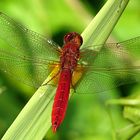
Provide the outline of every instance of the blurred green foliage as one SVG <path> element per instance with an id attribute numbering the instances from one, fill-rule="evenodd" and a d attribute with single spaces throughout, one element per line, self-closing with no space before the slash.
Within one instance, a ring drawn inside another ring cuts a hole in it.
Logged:
<path id="1" fill-rule="evenodd" d="M 63 44 L 62 39 L 65 34 L 70 31 L 82 32 L 83 30 L 88 24 L 92 18 L 98 11 L 101 6 L 105 2 L 102 0 L 98 0 L 98 3 L 91 3 L 91 1 L 77 0 L 58 0 L 41 0 L 22 0 L 24 1 L 16 0 L 0 0 L 0 11 L 7 14 L 15 20 L 29 28 L 46 36 L 52 39 L 61 45 Z M 107 110 L 105 106 L 105 102 L 110 99 L 115 98 L 120 98 L 125 95 L 126 97 L 128 94 L 133 94 L 134 90 L 131 92 L 132 88 L 138 88 L 139 93 L 140 91 L 139 85 L 134 85 L 130 87 L 128 86 L 123 86 L 119 89 L 115 89 L 112 91 L 107 91 L 107 93 L 101 93 L 97 95 L 76 95 L 70 100 L 66 117 L 63 124 L 59 130 L 55 135 L 50 131 L 46 138 L 56 140 L 63 139 L 67 140 L 71 139 L 76 140 L 107 140 L 112 139 L 112 124 L 108 115 Z M 19 112 L 33 93 L 30 89 L 24 89 L 24 85 L 20 85 L 15 80 L 15 84 L 5 76 L 0 73 L 0 137 L 2 137 L 5 132 L 10 125 L 13 121 Z M 139 25 L 140 23 L 140 8 L 139 10 L 140 0 L 132 0 L 124 12 L 119 22 L 113 31 L 113 35 L 115 39 L 119 41 L 134 37 L 139 35 L 140 31 Z M 116 106 L 111 110 L 112 112 L 114 121 L 118 128 L 125 126 L 128 122 L 122 118 L 121 113 L 121 107 Z M 137 136 L 136 140 L 138 140 L 140 137 Z"/>

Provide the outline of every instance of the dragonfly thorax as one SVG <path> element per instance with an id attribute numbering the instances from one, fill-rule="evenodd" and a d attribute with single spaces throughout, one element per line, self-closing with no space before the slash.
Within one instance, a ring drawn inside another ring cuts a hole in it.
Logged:
<path id="1" fill-rule="evenodd" d="M 68 43 L 64 45 L 60 59 L 62 68 L 74 70 L 77 65 L 77 62 L 79 58 L 80 53 L 79 50 L 80 47 L 76 44 L 74 44 L 70 42 L 71 43 Z"/>

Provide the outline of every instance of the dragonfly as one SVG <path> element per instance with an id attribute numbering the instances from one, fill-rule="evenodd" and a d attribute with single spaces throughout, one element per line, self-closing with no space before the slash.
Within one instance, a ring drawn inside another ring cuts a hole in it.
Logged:
<path id="1" fill-rule="evenodd" d="M 55 133 L 63 121 L 66 113 L 70 91 L 70 89 L 74 89 L 75 92 L 79 94 L 101 93 L 112 89 L 124 84 L 127 84 L 139 81 L 140 77 L 140 60 L 139 56 L 140 50 L 140 36 L 122 42 L 116 43 L 109 43 L 98 45 L 88 46 L 85 48 L 80 48 L 82 44 L 83 40 L 80 34 L 75 32 L 67 33 L 64 37 L 64 45 L 61 47 L 51 40 L 35 32 L 30 30 L 16 22 L 5 14 L 0 13 L 0 37 L 1 41 L 0 48 L 0 70 L 11 78 L 13 77 L 22 82 L 33 87 L 46 86 L 50 83 L 57 87 L 53 105 L 52 110 L 52 131 Z M 52 70 L 55 66 L 58 66 L 58 71 L 49 81 L 42 85 L 43 81 L 49 76 Z M 76 82 L 75 78 L 80 73 L 80 77 Z M 51 81 L 57 81 L 57 85 L 56 82 Z"/>

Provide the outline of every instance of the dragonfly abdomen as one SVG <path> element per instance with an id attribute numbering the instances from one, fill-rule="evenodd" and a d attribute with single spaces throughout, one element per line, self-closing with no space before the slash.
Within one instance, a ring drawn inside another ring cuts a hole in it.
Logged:
<path id="1" fill-rule="evenodd" d="M 56 94 L 54 100 L 52 112 L 52 126 L 53 132 L 56 132 L 57 128 L 59 127 L 63 120 L 65 116 L 67 106 L 68 102 L 69 94 L 70 90 L 71 76 L 72 76 L 71 71 L 70 69 L 62 69 L 61 73 L 60 74 L 60 78 L 59 80 L 57 89 Z"/>

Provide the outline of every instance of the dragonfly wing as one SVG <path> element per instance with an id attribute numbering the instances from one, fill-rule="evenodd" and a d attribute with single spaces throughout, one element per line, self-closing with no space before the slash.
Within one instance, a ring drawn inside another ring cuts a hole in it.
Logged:
<path id="1" fill-rule="evenodd" d="M 11 47 L 10 51 L 11 49 L 11 52 L 13 48 L 15 48 L 24 54 L 31 56 L 32 55 L 43 59 L 56 60 L 56 61 L 59 60 L 59 50 L 58 48 L 59 46 L 55 44 L 52 40 L 49 40 L 41 35 L 37 33 L 26 28 L 14 21 L 10 18 L 4 14 L 2 13 L 0 13 L 0 38 L 1 38 L 8 43 Z"/>
<path id="2" fill-rule="evenodd" d="M 2 51 L 0 47 L 0 66 L 1 64 L 0 70 L 5 73 L 8 77 L 16 79 L 16 80 L 20 81 L 25 84 L 36 88 L 40 86 L 50 73 L 52 69 L 57 63 L 57 65 L 60 64 L 56 62 L 56 63 L 49 61 L 51 60 L 47 61 L 48 60 L 43 61 L 42 59 L 33 59 L 24 55 L 20 54 L 21 53 L 16 51 L 8 52 L 7 52 L 3 50 Z"/>
<path id="3" fill-rule="evenodd" d="M 0 38 L 3 40 L 0 40 L 1 41 L 0 50 L 0 66 L 1 64 L 0 70 L 1 70 L 7 74 L 11 76 L 9 77 L 15 78 L 25 83 L 26 84 L 37 87 L 42 84 L 42 83 L 47 77 L 51 70 L 49 66 L 58 64 L 59 58 L 59 50 L 57 45 L 55 44 L 50 40 L 48 40 L 42 36 L 30 30 L 29 30 L 22 26 L 17 23 L 2 13 L 0 13 Z"/>
<path id="4" fill-rule="evenodd" d="M 83 75 L 76 85 L 76 91 L 79 93 L 92 93 L 103 92 L 114 88 L 124 84 L 132 83 L 138 81 L 140 81 L 140 65 L 139 61 L 140 45 L 140 37 L 138 37 L 127 41 L 119 43 L 113 44 L 114 43 L 104 45 L 99 51 L 84 50 L 83 55 L 78 63 L 82 65 L 81 66 L 82 71 L 84 71 Z"/>

